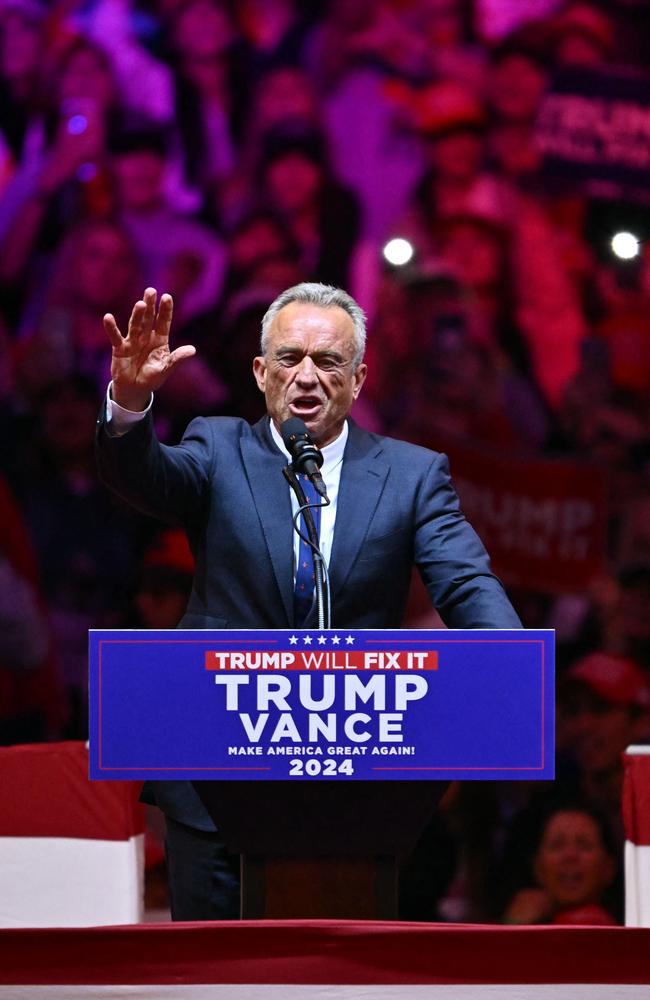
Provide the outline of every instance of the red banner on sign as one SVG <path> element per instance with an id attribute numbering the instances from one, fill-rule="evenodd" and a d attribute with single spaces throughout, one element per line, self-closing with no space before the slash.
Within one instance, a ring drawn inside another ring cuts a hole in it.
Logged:
<path id="1" fill-rule="evenodd" d="M 220 651 L 210 650 L 205 652 L 205 669 L 219 671 L 248 671 L 299 670 L 315 672 L 337 670 L 397 670 L 414 671 L 438 669 L 438 652 L 434 650 L 404 650 L 400 651 L 376 650 L 294 650 L 264 650 Z"/>

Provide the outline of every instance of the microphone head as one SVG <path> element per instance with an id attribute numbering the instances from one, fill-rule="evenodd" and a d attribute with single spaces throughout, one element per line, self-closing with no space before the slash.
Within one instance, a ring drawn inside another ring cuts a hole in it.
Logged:
<path id="1" fill-rule="evenodd" d="M 281 424 L 280 431 L 283 441 L 287 450 L 291 451 L 291 444 L 300 437 L 309 438 L 309 433 L 305 423 L 300 417 L 290 417 Z"/>
<path id="2" fill-rule="evenodd" d="M 321 452 L 313 442 L 304 421 L 298 417 L 291 417 L 282 423 L 280 431 L 284 444 L 291 457 L 292 461 L 298 472 L 305 472 L 305 463 L 309 461 L 315 462 L 319 469 L 323 463 L 323 456 Z"/>

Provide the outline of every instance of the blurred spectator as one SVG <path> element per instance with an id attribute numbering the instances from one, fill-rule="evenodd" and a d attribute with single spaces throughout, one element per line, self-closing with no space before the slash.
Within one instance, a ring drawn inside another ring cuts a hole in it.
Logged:
<path id="1" fill-rule="evenodd" d="M 128 581 L 135 550 L 134 537 L 143 526 L 132 514 L 121 511 L 97 481 L 93 451 L 95 422 L 99 401 L 96 386 L 84 377 L 76 375 L 50 385 L 39 402 L 31 453 L 25 456 L 19 485 L 23 510 L 33 538 L 44 592 L 50 611 L 55 643 L 69 702 L 69 720 L 67 734 L 70 738 L 85 738 L 87 734 L 87 630 L 92 627 L 118 627 L 124 616 L 124 583 Z"/>
<path id="2" fill-rule="evenodd" d="M 601 812 L 619 844 L 623 841 L 620 811 L 623 772 L 622 755 L 627 746 L 648 741 L 650 734 L 650 687 L 642 669 L 636 661 L 613 652 L 598 651 L 588 654 L 571 665 L 565 673 L 558 688 L 558 736 L 559 767 L 558 782 L 560 786 L 575 783 L 583 800 Z"/>
<path id="3" fill-rule="evenodd" d="M 586 321 L 575 285 L 565 270 L 560 237 L 544 207 L 530 197 L 518 200 L 516 218 L 512 231 L 512 257 L 515 316 L 528 352 L 532 373 L 546 401 L 554 412 L 559 407 L 568 384 L 578 370 L 580 359 L 580 345 L 587 331 Z"/>
<path id="4" fill-rule="evenodd" d="M 334 169 L 343 182 L 356 194 L 362 207 L 362 237 L 376 244 L 386 238 L 395 222 L 402 214 L 413 189 L 423 170 L 423 157 L 419 139 L 405 124 L 400 109 L 389 93 L 392 81 L 410 78 L 413 47 L 422 53 L 422 41 L 393 5 L 366 0 L 352 4 L 342 0 L 332 3 L 321 35 L 315 68 L 324 92 L 324 125 L 329 141 Z"/>
<path id="5" fill-rule="evenodd" d="M 487 102 L 491 117 L 488 139 L 489 154 L 498 168 L 510 179 L 525 187 L 539 183 L 540 156 L 535 144 L 534 127 L 541 98 L 548 82 L 550 62 L 547 46 L 529 31 L 518 36 L 511 37 L 492 50 L 487 81 Z"/>
<path id="6" fill-rule="evenodd" d="M 186 178 L 200 192 L 206 186 L 231 174 L 236 166 L 236 122 L 242 122 L 245 97 L 242 92 L 247 85 L 242 73 L 237 72 L 239 63 L 235 58 L 236 35 L 229 4 L 220 0 L 191 0 L 174 6 L 166 14 L 167 44 L 176 82 L 175 117 L 180 130 Z"/>
<path id="7" fill-rule="evenodd" d="M 297 248 L 278 215 L 268 209 L 251 210 L 229 233 L 229 268 L 226 284 L 226 294 L 237 291 L 241 288 L 259 283 L 259 271 L 272 261 L 283 260 L 297 262 Z"/>
<path id="8" fill-rule="evenodd" d="M 596 813 L 577 804 L 554 809 L 545 819 L 538 832 L 538 841 L 533 850 L 531 866 L 535 886 L 518 890 L 505 908 L 504 918 L 507 923 L 522 924 L 569 924 L 612 925 L 618 923 L 605 901 L 616 877 L 619 856 L 606 827 Z"/>
<path id="9" fill-rule="evenodd" d="M 303 277 L 296 247 L 280 218 L 270 211 L 260 209 L 251 211 L 233 229 L 229 238 L 229 268 L 222 300 L 214 309 L 195 318 L 182 331 L 183 339 L 196 345 L 200 358 L 224 384 L 225 398 L 212 400 L 211 409 L 238 415 L 254 423 L 264 414 L 263 399 L 252 377 L 247 377 L 253 357 L 258 353 L 261 321 L 269 302 L 284 289 L 298 283 Z M 188 397 L 188 403 L 195 407 L 196 399 Z M 190 367 L 196 359 L 190 359 Z"/>
<path id="10" fill-rule="evenodd" d="M 105 311 L 113 311 L 126 325 L 133 303 L 141 293 L 143 284 L 134 248 L 124 228 L 108 218 L 87 220 L 70 229 L 56 253 L 42 311 L 35 330 L 23 332 L 18 351 L 18 371 L 20 388 L 31 399 L 49 384 L 76 373 L 82 374 L 95 382 L 99 396 L 110 378 L 110 367 L 105 348 L 105 335 L 100 320 Z"/>
<path id="11" fill-rule="evenodd" d="M 355 197 L 338 182 L 328 167 L 323 139 L 319 134 L 280 134 L 269 137 L 262 154 L 259 170 L 262 203 L 276 214 L 285 227 L 296 248 L 304 280 L 315 280 L 341 287 L 347 287 L 351 260 L 359 235 L 359 210 Z"/>
<path id="12" fill-rule="evenodd" d="M 176 313 L 180 324 L 213 306 L 220 296 L 226 267 L 226 250 L 221 240 L 205 225 L 178 212 L 168 201 L 165 190 L 165 175 L 168 149 L 165 135 L 159 129 L 126 130 L 115 136 L 112 146 L 112 168 L 115 181 L 115 205 L 118 218 L 130 236 L 138 254 L 145 283 L 170 292 L 174 297 Z"/>
<path id="13" fill-rule="evenodd" d="M 610 542 L 615 543 L 619 523 L 624 516 L 626 506 L 639 489 L 648 434 L 643 412 L 638 399 L 628 393 L 616 391 L 611 381 L 609 352 L 605 341 L 597 336 L 582 340 L 580 368 L 568 384 L 558 415 L 558 424 L 564 436 L 564 446 L 575 455 L 591 459 L 607 470 L 607 487 L 610 522 Z"/>
<path id="14" fill-rule="evenodd" d="M 26 524 L 16 501 L 4 479 L 0 476 L 0 745 L 38 741 L 59 736 L 66 718 L 59 675 L 53 651 L 51 629 L 46 606 L 43 599 L 36 560 Z"/>
<path id="15" fill-rule="evenodd" d="M 493 217 L 467 213 L 449 216 L 439 227 L 437 240 L 442 261 L 464 286 L 472 304 L 472 333 L 477 342 L 493 352 L 501 352 L 521 371 L 528 371 L 529 363 L 526 348 L 516 324 L 511 237 L 511 230 Z"/>
<path id="16" fill-rule="evenodd" d="M 194 560 L 185 534 L 179 529 L 169 529 L 161 532 L 144 553 L 141 561 L 137 579 L 134 600 L 139 627 L 149 629 L 165 629 L 176 628 L 186 609 L 194 573 Z"/>
<path id="17" fill-rule="evenodd" d="M 299 63 L 304 56 L 310 32 L 309 3 L 298 3 L 294 0 L 275 0 L 271 3 L 266 0 L 237 0 L 234 9 L 236 22 L 244 43 L 242 58 L 247 75 L 257 79 L 267 69 L 287 63 Z"/>
<path id="18" fill-rule="evenodd" d="M 321 126 L 321 112 L 315 87 L 307 73 L 299 66 L 282 64 L 271 68 L 251 85 L 250 104 L 242 130 L 239 169 L 215 185 L 211 185 L 208 191 L 207 213 L 229 234 L 251 212 L 256 193 L 256 179 L 260 158 L 273 135 L 317 135 Z"/>
<path id="19" fill-rule="evenodd" d="M 44 10 L 36 0 L 14 0 L 3 4 L 0 10 L 0 195 L 21 157 L 30 126 L 39 109 L 40 93 L 40 83 L 39 72 L 44 39 L 43 34 Z"/>
<path id="20" fill-rule="evenodd" d="M 506 285 L 511 291 L 510 318 L 519 330 L 530 362 L 531 372 L 552 409 L 558 405 L 565 385 L 577 368 L 579 341 L 584 332 L 584 323 L 575 289 L 567 279 L 558 256 L 557 237 L 543 207 L 532 198 L 524 197 L 505 179 L 486 169 L 486 129 L 488 122 L 486 108 L 477 97 L 454 81 L 446 80 L 431 85 L 418 94 L 412 106 L 413 122 L 426 138 L 429 166 L 418 188 L 406 217 L 397 225 L 396 232 L 409 237 L 420 255 L 439 253 L 438 236 L 445 221 L 457 217 L 482 219 L 505 234 L 512 253 L 502 263 Z M 521 356 L 511 359 L 520 364 Z"/>
<path id="21" fill-rule="evenodd" d="M 252 169 L 269 135 L 284 130 L 288 132 L 317 132 L 320 126 L 320 108 L 315 86 L 305 70 L 295 65 L 280 65 L 271 69 L 258 80 L 252 98 L 246 129 L 243 140 L 242 162 Z"/>
<path id="22" fill-rule="evenodd" d="M 484 86 L 485 51 L 477 42 L 475 30 L 475 16 L 474 3 L 467 0 L 413 0 L 403 5 L 402 16 L 411 26 L 422 47 L 422 62 L 423 76 L 455 79 L 479 94 Z"/>
<path id="23" fill-rule="evenodd" d="M 445 79 L 417 89 L 394 86 L 391 91 L 407 122 L 423 137 L 427 162 L 427 168 L 412 202 L 409 220 L 417 246 L 430 247 L 434 226 L 442 219 L 460 214 L 492 215 L 507 224 L 511 221 L 514 204 L 509 186 L 486 169 L 486 138 L 487 114 L 485 105 L 480 98 L 465 86 L 453 80 Z"/>
<path id="24" fill-rule="evenodd" d="M 650 254 L 644 245 L 639 260 L 619 261 L 611 254 L 595 263 L 592 270 L 593 287 L 596 298 L 597 319 L 594 330 L 605 342 L 609 359 L 612 382 L 616 388 L 646 396 L 650 390 L 650 289 L 648 281 Z"/>
<path id="25" fill-rule="evenodd" d="M 44 275 L 34 267 L 41 254 L 50 254 L 68 225 L 88 214 L 103 214 L 110 206 L 106 171 L 107 141 L 109 132 L 115 125 L 119 111 L 118 93 L 109 61 L 102 49 L 79 36 L 55 51 L 42 83 L 46 97 L 44 114 L 32 120 L 34 138 L 23 151 L 21 159 L 0 203 L 0 246 L 2 250 L 0 282 L 26 284 L 30 277 L 37 284 Z"/>
<path id="26" fill-rule="evenodd" d="M 650 564 L 635 562 L 619 568 L 609 602 L 601 607 L 601 623 L 603 639 L 608 648 L 636 659 L 650 676 Z"/>
<path id="27" fill-rule="evenodd" d="M 155 34 L 156 24 L 131 0 L 92 0 L 91 3 L 77 4 L 71 23 L 79 26 L 82 33 L 104 48 L 110 59 L 120 90 L 121 102 L 127 111 L 159 123 L 170 123 L 173 119 L 173 80 L 171 72 L 151 51 L 151 35 Z M 134 80 L 138 82 L 137 86 L 132 85 Z"/>
<path id="28" fill-rule="evenodd" d="M 392 299 L 384 298 L 376 326 L 375 341 L 369 347 L 369 357 L 375 366 L 368 391 L 391 433 L 443 450 L 455 438 L 473 439 L 503 447 L 522 450 L 538 448 L 548 431 L 548 419 L 532 385 L 498 354 L 495 344 L 486 338 L 484 327 L 486 320 L 477 292 L 452 270 L 424 269 L 409 276 L 386 276 L 386 285 L 393 284 Z M 468 276 L 472 255 L 468 247 L 464 252 Z M 484 268 L 478 248 L 475 275 Z M 409 331 L 408 340 L 403 337 L 405 324 Z M 490 272 L 489 254 L 485 273 Z"/>
<path id="29" fill-rule="evenodd" d="M 503 39 L 531 23 L 535 24 L 553 14 L 564 5 L 565 0 L 505 0 L 473 0 L 477 35 L 486 43 L 498 43 Z"/>
<path id="30" fill-rule="evenodd" d="M 422 59 L 425 49 L 420 38 L 409 22 L 392 2 L 376 3 L 366 0 L 353 4 L 347 3 L 343 0 L 333 0 L 319 43 L 319 70 L 322 82 L 328 91 L 357 69 L 366 66 L 375 67 L 401 76 L 422 73 Z"/>
<path id="31" fill-rule="evenodd" d="M 554 21 L 556 40 L 555 59 L 558 67 L 585 68 L 598 67 L 611 58 L 615 50 L 615 23 L 602 4 L 592 3 L 587 0 L 577 0 L 567 4 Z"/>

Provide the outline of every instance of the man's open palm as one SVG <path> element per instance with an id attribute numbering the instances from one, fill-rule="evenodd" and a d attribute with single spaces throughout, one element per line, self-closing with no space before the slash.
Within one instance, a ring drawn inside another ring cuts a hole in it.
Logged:
<path id="1" fill-rule="evenodd" d="M 113 315 L 109 313 L 104 316 L 103 324 L 112 346 L 111 376 L 113 381 L 112 394 L 114 400 L 127 409 L 137 411 L 146 409 L 152 393 L 164 383 L 177 363 L 196 354 L 195 348 L 189 344 L 170 351 L 169 339 L 173 310 L 172 296 L 163 294 L 157 311 L 157 291 L 153 288 L 147 288 L 142 299 L 135 303 L 129 322 L 126 337 L 122 336 Z"/>

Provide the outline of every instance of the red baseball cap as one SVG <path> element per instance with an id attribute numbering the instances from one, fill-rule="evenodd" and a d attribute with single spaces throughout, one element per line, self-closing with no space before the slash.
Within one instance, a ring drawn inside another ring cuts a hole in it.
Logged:
<path id="1" fill-rule="evenodd" d="M 145 553 L 143 563 L 144 567 L 151 567 L 171 569 L 192 575 L 195 568 L 194 559 L 185 534 L 181 529 L 168 529 L 161 532 L 157 539 Z"/>
<path id="2" fill-rule="evenodd" d="M 643 708 L 650 708 L 650 686 L 643 670 L 635 660 L 615 653 L 599 651 L 587 655 L 574 663 L 565 674 L 566 681 L 579 682 L 587 686 L 602 700 L 616 705 L 633 705 Z"/>

